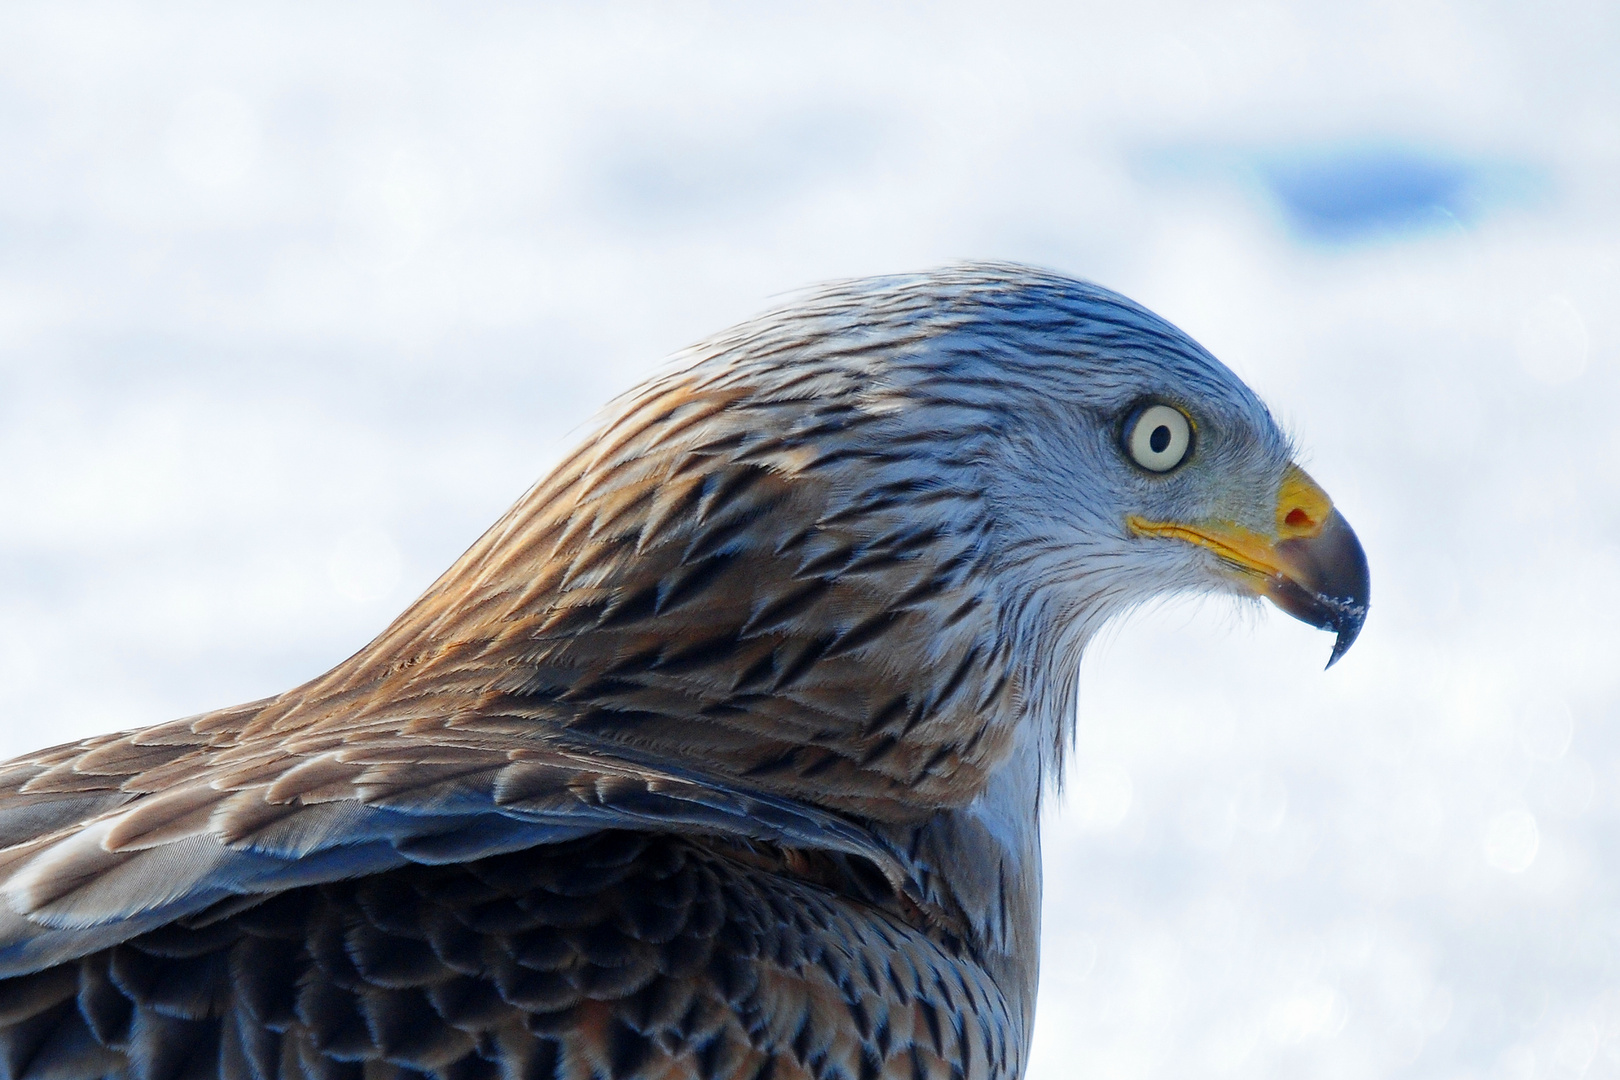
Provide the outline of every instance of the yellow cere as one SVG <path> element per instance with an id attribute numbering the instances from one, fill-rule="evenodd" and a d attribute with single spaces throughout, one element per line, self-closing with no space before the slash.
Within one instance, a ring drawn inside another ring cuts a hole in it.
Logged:
<path id="1" fill-rule="evenodd" d="M 1277 512 L 1277 539 L 1282 540 L 1316 536 L 1334 507 L 1331 500 L 1309 475 L 1296 465 L 1289 465 L 1278 491 Z"/>

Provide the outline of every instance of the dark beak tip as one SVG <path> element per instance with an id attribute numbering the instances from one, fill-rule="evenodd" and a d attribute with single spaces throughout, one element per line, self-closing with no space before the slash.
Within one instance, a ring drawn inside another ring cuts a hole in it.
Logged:
<path id="1" fill-rule="evenodd" d="M 1337 634 L 1333 648 L 1324 670 L 1329 669 L 1341 659 L 1358 637 L 1366 617 L 1367 609 L 1365 604 L 1358 605 L 1345 605 L 1340 616 L 1330 628 L 1335 629 Z"/>

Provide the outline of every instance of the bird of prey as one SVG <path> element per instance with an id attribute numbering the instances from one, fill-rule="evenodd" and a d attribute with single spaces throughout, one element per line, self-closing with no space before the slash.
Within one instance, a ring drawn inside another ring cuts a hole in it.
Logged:
<path id="1" fill-rule="evenodd" d="M 833 285 L 710 339 L 611 407 L 605 421 L 367 647 L 312 682 L 250 704 L 43 750 L 0 765 L 0 1067 L 10 1079 L 449 1080 L 1017 1080 L 1027 1059 L 1036 986 L 1040 883 L 1037 806 L 1062 766 L 1083 648 L 1110 617 L 1170 591 L 1266 596 L 1292 615 L 1337 633 L 1336 660 L 1362 627 L 1369 585 L 1360 544 L 1250 389 L 1166 320 L 1103 288 L 1016 265 L 976 264 Z"/>

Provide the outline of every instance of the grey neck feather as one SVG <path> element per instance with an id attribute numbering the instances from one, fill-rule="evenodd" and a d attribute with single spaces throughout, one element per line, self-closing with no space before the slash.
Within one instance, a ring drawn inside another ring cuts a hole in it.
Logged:
<path id="1" fill-rule="evenodd" d="M 995 769 L 983 793 L 965 808 L 940 812 L 921 824 L 880 826 L 876 830 L 897 848 L 907 851 L 924 887 L 948 909 L 954 909 L 966 923 L 971 946 L 1008 1001 L 1009 1013 L 1021 1023 L 1012 1045 L 1026 1046 L 1033 1018 L 1039 970 L 1041 879 L 1039 821 L 1043 769 L 1039 726 L 1031 724 L 1011 754 Z"/>

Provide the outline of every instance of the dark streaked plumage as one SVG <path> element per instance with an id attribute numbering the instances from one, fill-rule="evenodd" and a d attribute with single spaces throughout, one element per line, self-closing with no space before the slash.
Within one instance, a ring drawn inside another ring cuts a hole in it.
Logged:
<path id="1" fill-rule="evenodd" d="M 1171 589 L 1262 593 L 1351 640 L 1365 611 L 1365 565 L 1343 520 L 1296 466 L 1264 408 L 1227 370 L 1167 323 L 1103 289 L 1015 266 L 974 266 L 831 287 L 693 349 L 684 366 L 641 387 L 369 647 L 322 677 L 270 700 L 21 757 L 0 767 L 0 1059 L 9 1077 L 378 1077 L 403 1071 L 460 1077 L 1018 1077 L 1033 1013 L 1039 901 L 1038 795 L 1060 761 L 1082 646 L 1111 615 Z M 1144 400 L 1174 405 L 1197 431 L 1196 451 L 1175 472 L 1149 473 L 1128 461 L 1120 426 Z"/>
<path id="2" fill-rule="evenodd" d="M 402 1076 L 416 1072 L 455 1077 L 740 1076 L 909 1076 L 1010 1075 L 1020 1059 L 1006 1000 L 959 939 L 915 927 L 872 884 L 827 871 L 805 875 L 746 846 L 640 832 L 608 832 L 464 864 L 410 867 L 372 876 L 300 888 L 179 921 L 65 965 L 11 980 L 6 1049 L 9 1075 L 104 1075 L 137 1058 L 146 1076 Z"/>

